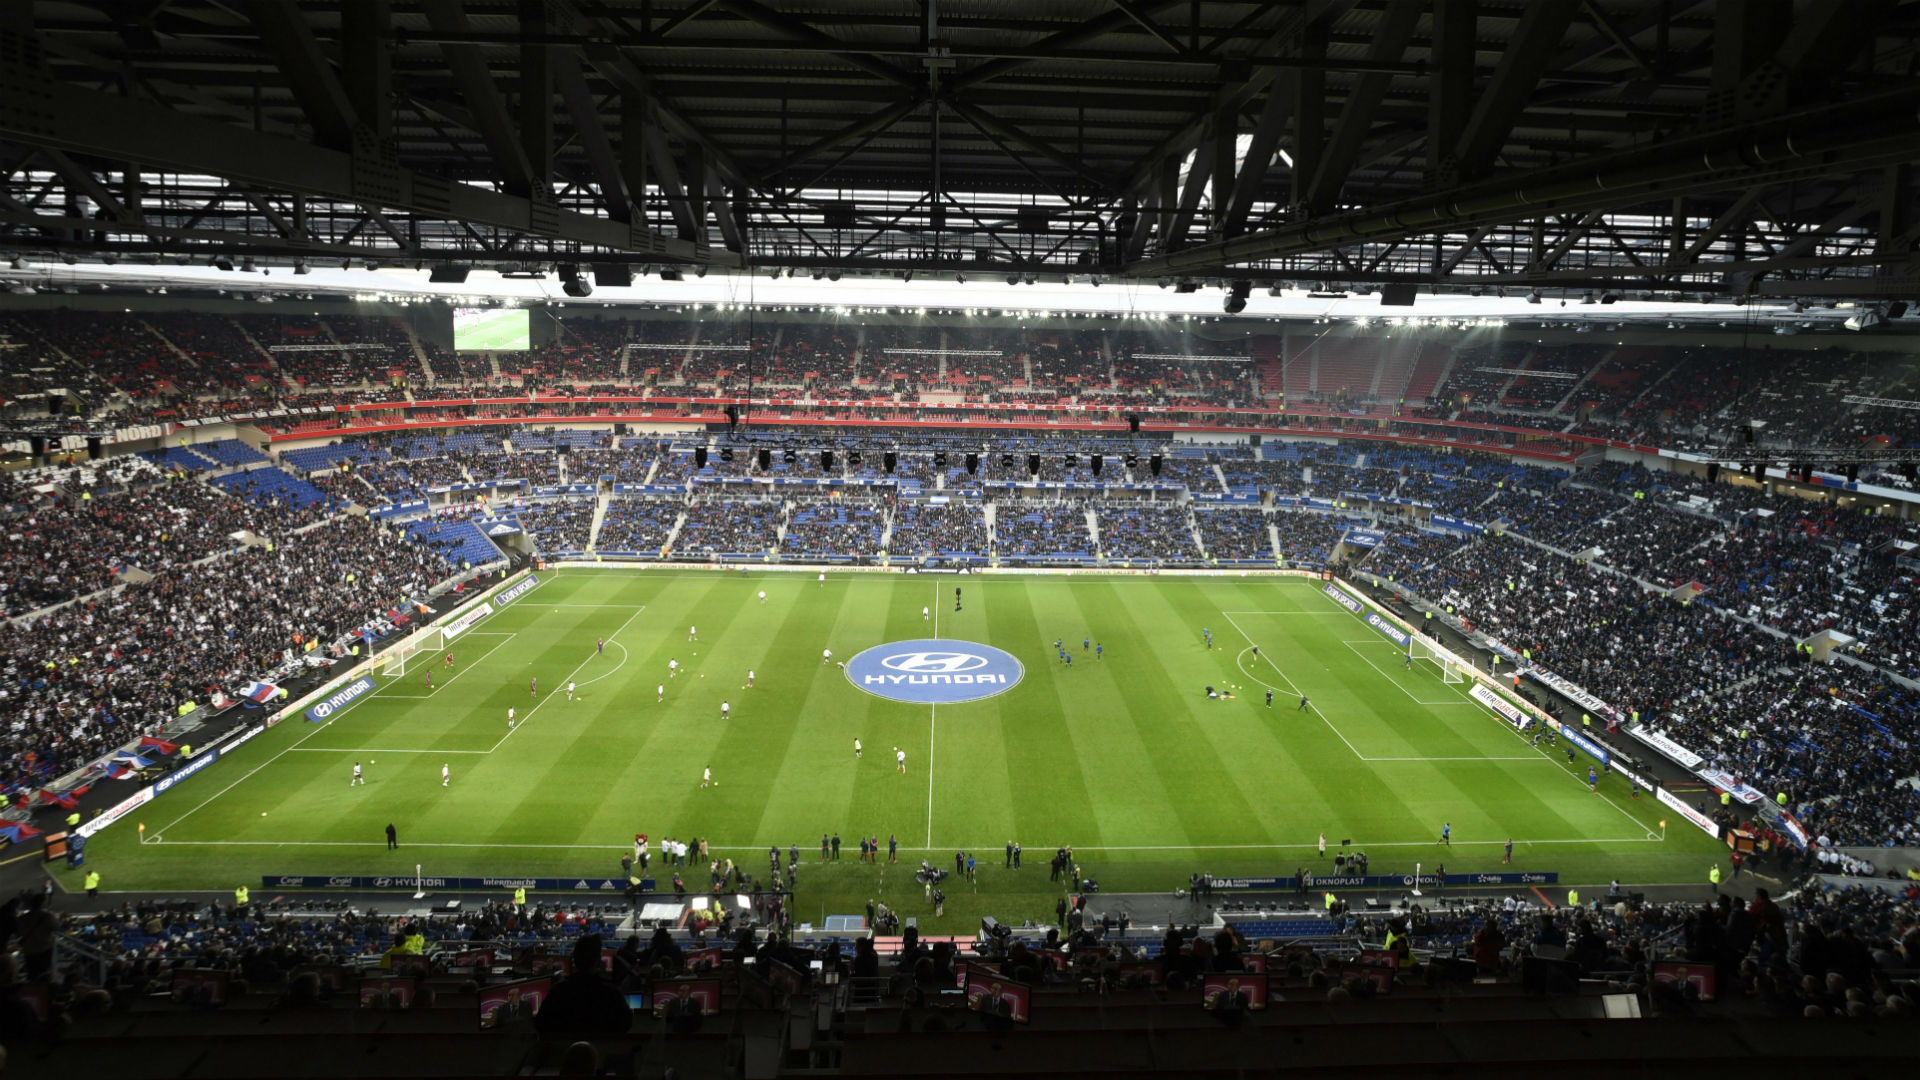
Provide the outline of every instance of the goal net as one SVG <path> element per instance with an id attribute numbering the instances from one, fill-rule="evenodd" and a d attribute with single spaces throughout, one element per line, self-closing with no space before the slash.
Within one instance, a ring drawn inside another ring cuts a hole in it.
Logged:
<path id="1" fill-rule="evenodd" d="M 1409 656 L 1416 662 L 1430 665 L 1437 670 L 1442 682 L 1457 684 L 1466 682 L 1469 678 L 1466 666 L 1452 655 L 1437 650 L 1429 643 L 1416 637 L 1409 640 Z"/>
<path id="2" fill-rule="evenodd" d="M 421 664 L 437 660 L 444 654 L 447 643 L 444 628 L 430 627 L 411 634 L 400 643 L 389 656 L 381 670 L 382 675 L 388 677 L 398 677 L 417 670 Z"/>

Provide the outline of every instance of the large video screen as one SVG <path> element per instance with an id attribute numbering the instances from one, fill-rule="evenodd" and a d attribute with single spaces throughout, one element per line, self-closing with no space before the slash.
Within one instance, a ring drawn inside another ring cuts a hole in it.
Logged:
<path id="1" fill-rule="evenodd" d="M 527 351 L 530 347 L 530 311 L 523 309 L 501 308 L 456 308 L 453 313 L 454 344 L 456 351 Z"/>

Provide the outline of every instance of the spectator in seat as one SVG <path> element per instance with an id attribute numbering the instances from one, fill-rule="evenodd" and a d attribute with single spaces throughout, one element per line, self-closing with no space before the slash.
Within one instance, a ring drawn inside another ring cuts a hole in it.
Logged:
<path id="1" fill-rule="evenodd" d="M 608 981 L 602 970 L 602 937 L 598 933 L 581 936 L 572 952 L 571 973 L 555 984 L 534 1019 L 535 1028 L 543 1034 L 625 1034 L 632 1025 L 632 1012 L 623 995 Z"/>

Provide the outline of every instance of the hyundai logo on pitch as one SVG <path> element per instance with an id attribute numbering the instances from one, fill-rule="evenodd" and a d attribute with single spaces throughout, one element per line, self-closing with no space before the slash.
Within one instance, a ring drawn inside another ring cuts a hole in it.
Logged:
<path id="1" fill-rule="evenodd" d="M 854 685 L 878 696 L 915 704 L 954 704 L 991 697 L 1009 689 L 1022 679 L 1025 670 L 1017 659 L 1003 650 L 971 642 L 939 640 L 914 640 L 889 643 L 864 650 L 845 663 L 845 672 Z"/>

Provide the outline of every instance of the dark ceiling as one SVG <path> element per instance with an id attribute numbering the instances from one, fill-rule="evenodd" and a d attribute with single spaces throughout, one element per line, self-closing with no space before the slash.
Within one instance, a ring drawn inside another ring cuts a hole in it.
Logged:
<path id="1" fill-rule="evenodd" d="M 216 254 L 495 265 L 577 261 L 902 271 L 1371 283 L 1408 280 L 1442 288 L 1602 285 L 1672 292 L 1912 297 L 1920 220 L 1911 163 L 1920 158 L 1919 3 L 1894 0 L 1302 0 L 826 0 L 809 4 L 756 0 L 19 0 L 0 7 L 0 250 L 117 258 L 206 259 Z"/>

